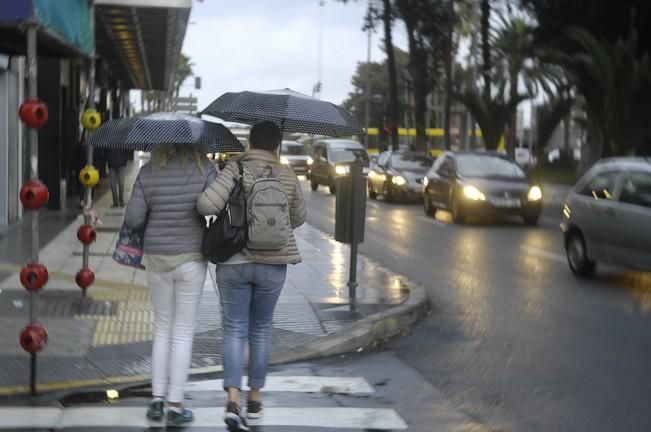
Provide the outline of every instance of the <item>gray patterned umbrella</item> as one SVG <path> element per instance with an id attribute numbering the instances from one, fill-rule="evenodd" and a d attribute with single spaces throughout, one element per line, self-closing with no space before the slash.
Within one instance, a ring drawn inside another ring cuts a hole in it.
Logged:
<path id="1" fill-rule="evenodd" d="M 271 121 L 279 125 L 284 132 L 298 132 L 331 136 L 364 135 L 364 130 L 347 110 L 334 104 L 299 93 L 289 89 L 261 92 L 253 92 L 247 91 L 235 93 L 225 93 L 214 101 L 200 113 L 217 117 L 229 121 L 248 124 L 254 124 L 260 121 Z"/>
<path id="2" fill-rule="evenodd" d="M 157 144 L 192 144 L 203 145 L 207 152 L 242 152 L 244 148 L 237 138 L 222 124 L 208 122 L 193 116 L 168 112 L 161 112 L 152 114 L 112 120 L 108 121 L 90 135 L 89 144 L 97 148 L 109 148 L 113 149 L 151 151 Z"/>

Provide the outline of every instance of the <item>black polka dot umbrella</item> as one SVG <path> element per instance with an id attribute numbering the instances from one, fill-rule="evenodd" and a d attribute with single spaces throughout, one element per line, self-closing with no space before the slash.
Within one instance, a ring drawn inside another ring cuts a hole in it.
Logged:
<path id="1" fill-rule="evenodd" d="M 200 113 L 239 123 L 254 124 L 260 121 L 271 121 L 279 125 L 284 132 L 297 132 L 330 136 L 364 135 L 364 130 L 347 110 L 334 104 L 299 93 L 289 89 L 261 92 L 253 92 L 247 91 L 235 93 L 225 93 L 214 101 Z"/>
<path id="2" fill-rule="evenodd" d="M 113 149 L 151 151 L 155 146 L 162 144 L 191 144 L 202 145 L 207 152 L 243 152 L 244 148 L 237 138 L 222 124 L 208 122 L 196 117 L 188 115 L 168 112 L 162 112 L 146 115 L 111 120 L 106 122 L 90 135 L 89 144 L 97 148 L 109 148 Z"/>

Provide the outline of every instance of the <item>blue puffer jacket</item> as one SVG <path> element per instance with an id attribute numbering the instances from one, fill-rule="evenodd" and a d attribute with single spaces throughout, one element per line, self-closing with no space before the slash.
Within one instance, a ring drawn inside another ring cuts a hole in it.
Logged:
<path id="1" fill-rule="evenodd" d="M 142 167 L 135 182 L 132 194 L 125 213 L 125 223 L 132 229 L 139 228 L 146 224 L 144 243 L 144 252 L 149 254 L 170 255 L 186 253 L 200 253 L 202 236 L 206 220 L 196 211 L 196 200 L 206 187 L 214 181 L 217 173 L 213 163 L 204 160 L 201 171 L 196 162 L 190 161 L 183 165 L 179 159 L 170 159 L 165 167 L 155 168 L 150 162 Z"/>

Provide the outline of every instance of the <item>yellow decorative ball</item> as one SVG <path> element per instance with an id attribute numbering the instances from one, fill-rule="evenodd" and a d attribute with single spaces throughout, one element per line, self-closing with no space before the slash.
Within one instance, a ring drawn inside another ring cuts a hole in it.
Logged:
<path id="1" fill-rule="evenodd" d="M 81 122 L 84 128 L 88 130 L 95 130 L 101 125 L 102 121 L 100 113 L 94 109 L 86 109 L 82 115 Z"/>
<path id="2" fill-rule="evenodd" d="M 79 179 L 82 184 L 87 187 L 90 188 L 94 187 L 99 181 L 99 176 L 100 178 L 99 171 L 93 166 L 87 165 L 79 172 Z"/>

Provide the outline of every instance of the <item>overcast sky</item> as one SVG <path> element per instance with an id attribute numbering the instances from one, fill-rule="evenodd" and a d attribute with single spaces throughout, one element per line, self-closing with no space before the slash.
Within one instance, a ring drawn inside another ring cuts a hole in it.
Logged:
<path id="1" fill-rule="evenodd" d="M 311 95 L 313 86 L 317 81 L 319 18 L 323 13 L 322 98 L 338 104 L 344 100 L 352 89 L 351 78 L 359 61 L 365 61 L 367 53 L 367 36 L 361 29 L 367 5 L 366 0 L 359 0 L 346 5 L 330 0 L 326 0 L 320 11 L 319 0 L 205 0 L 201 2 L 195 0 L 182 51 L 192 59 L 195 74 L 202 77 L 202 90 L 196 91 L 189 79 L 180 93 L 185 96 L 191 93 L 198 96 L 199 109 L 203 108 L 218 96 L 227 91 L 256 90 L 269 90 L 287 87 Z M 385 58 L 380 46 L 382 42 L 380 32 L 375 32 L 372 41 L 372 60 L 376 61 Z M 404 32 L 399 28 L 394 32 L 396 45 L 406 48 Z"/>

